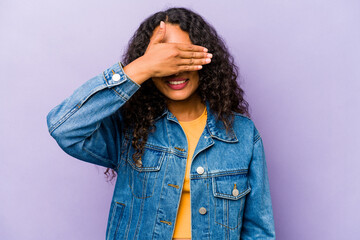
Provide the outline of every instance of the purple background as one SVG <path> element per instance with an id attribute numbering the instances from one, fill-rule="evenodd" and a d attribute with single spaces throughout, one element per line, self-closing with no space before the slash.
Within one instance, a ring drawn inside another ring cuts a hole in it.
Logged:
<path id="1" fill-rule="evenodd" d="M 91 0 L 36 1 L 2 0 L 0 4 L 0 68 L 1 72 L 0 105 L 0 239 L 8 240 L 23 239 L 104 239 L 108 213 L 114 185 L 106 182 L 103 174 L 104 168 L 77 160 L 65 154 L 47 132 L 46 114 L 83 83 L 119 60 L 129 39 L 142 20 L 154 12 L 173 6 L 187 6 L 201 14 L 214 26 L 225 40 L 240 69 L 241 75 L 240 81 L 250 104 L 252 117 L 263 138 L 269 172 L 277 237 L 281 239 L 301 240 L 306 239 L 359 239 L 360 231 L 360 186 L 359 96 L 360 84 L 360 2 L 347 0 L 245 1 L 179 1 L 179 5 L 174 1 L 95 1 Z"/>

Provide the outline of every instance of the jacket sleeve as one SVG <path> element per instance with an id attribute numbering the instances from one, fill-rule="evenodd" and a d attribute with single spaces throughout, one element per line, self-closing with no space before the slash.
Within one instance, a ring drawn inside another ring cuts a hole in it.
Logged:
<path id="1" fill-rule="evenodd" d="M 275 231 L 271 198 L 269 185 L 268 174 L 265 157 L 265 154 L 262 139 L 255 127 L 255 133 L 253 149 L 253 153 L 248 172 L 249 182 L 251 190 L 246 199 L 243 220 L 243 226 L 241 232 L 241 239 L 245 240 L 262 239 L 266 240 L 275 239 Z"/>
<path id="2" fill-rule="evenodd" d="M 124 72 L 120 62 L 89 80 L 73 92 L 73 94 L 50 111 L 47 116 L 47 124 L 49 132 L 63 150 L 70 155 L 78 159 L 106 167 L 117 169 L 118 165 L 118 154 L 122 141 L 121 127 L 122 119 L 119 110 L 123 105 L 140 87 L 140 85 L 131 80 Z"/>

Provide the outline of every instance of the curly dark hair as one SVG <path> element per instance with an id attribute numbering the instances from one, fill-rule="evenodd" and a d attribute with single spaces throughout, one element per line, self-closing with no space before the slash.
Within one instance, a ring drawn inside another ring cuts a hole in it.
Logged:
<path id="1" fill-rule="evenodd" d="M 210 64 L 204 65 L 199 72 L 199 86 L 197 90 L 203 104 L 208 101 L 211 110 L 215 115 L 217 120 L 223 121 L 224 125 L 227 130 L 231 128 L 234 117 L 233 112 L 240 113 L 250 117 L 248 109 L 249 105 L 244 98 L 244 92 L 237 83 L 238 70 L 234 63 L 234 58 L 230 55 L 224 42 L 213 27 L 208 23 L 198 14 L 186 8 L 169 8 L 169 9 L 155 13 L 143 21 L 131 39 L 122 61 L 126 65 L 144 55 L 154 30 L 162 22 L 179 25 L 181 29 L 189 34 L 190 39 L 193 44 L 206 47 L 213 56 Z M 131 129 L 133 137 L 132 142 L 135 152 L 132 157 L 135 162 L 140 158 L 143 153 L 149 131 L 155 131 L 155 119 L 166 109 L 166 98 L 155 86 L 152 81 L 145 81 L 140 88 L 124 105 L 121 109 L 125 125 L 124 130 Z M 116 172 L 112 169 L 112 176 L 116 177 Z M 110 169 L 108 168 L 105 173 L 107 175 Z"/>

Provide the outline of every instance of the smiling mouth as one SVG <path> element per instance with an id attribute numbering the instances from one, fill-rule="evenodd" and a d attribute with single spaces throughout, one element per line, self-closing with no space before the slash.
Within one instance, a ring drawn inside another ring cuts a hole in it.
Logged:
<path id="1" fill-rule="evenodd" d="M 185 79 L 181 80 L 172 80 L 166 81 L 172 85 L 177 85 L 182 84 L 189 80 L 190 79 Z"/>
<path id="2" fill-rule="evenodd" d="M 172 77 L 174 78 L 166 79 L 167 84 L 168 83 L 174 85 L 182 84 L 189 80 L 189 78 L 179 77 L 174 77 L 176 78 Z"/>
<path id="3" fill-rule="evenodd" d="M 180 90 L 182 89 L 188 84 L 189 78 L 171 78 L 165 82 L 167 83 L 167 84 L 171 89 L 176 90 Z"/>

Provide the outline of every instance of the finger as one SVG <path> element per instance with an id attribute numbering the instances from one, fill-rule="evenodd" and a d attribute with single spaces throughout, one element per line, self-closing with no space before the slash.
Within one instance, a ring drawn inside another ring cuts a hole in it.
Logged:
<path id="1" fill-rule="evenodd" d="M 150 41 L 150 44 L 159 43 L 161 43 L 165 35 L 166 29 L 165 24 L 162 20 L 160 23 L 160 25 L 158 29 L 155 34 L 154 38 Z"/>
<path id="2" fill-rule="evenodd" d="M 176 44 L 178 48 L 179 49 L 184 51 L 197 52 L 208 52 L 208 49 L 204 47 L 198 45 L 188 44 L 183 44 L 180 43 Z"/>
<path id="3" fill-rule="evenodd" d="M 178 67 L 178 71 L 180 72 L 193 71 L 197 71 L 201 69 L 202 69 L 202 65 L 182 65 Z"/>
<path id="4" fill-rule="evenodd" d="M 211 60 L 210 58 L 200 59 L 192 58 L 188 58 L 190 59 L 182 59 L 179 61 L 179 65 L 203 65 L 208 64 L 212 61 Z"/>
<path id="5" fill-rule="evenodd" d="M 203 59 L 208 58 L 212 58 L 213 55 L 211 53 L 201 52 L 196 52 L 184 51 L 180 51 L 178 55 L 178 57 L 183 58 L 194 58 L 196 59 L 205 58 Z"/>

